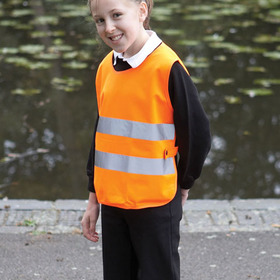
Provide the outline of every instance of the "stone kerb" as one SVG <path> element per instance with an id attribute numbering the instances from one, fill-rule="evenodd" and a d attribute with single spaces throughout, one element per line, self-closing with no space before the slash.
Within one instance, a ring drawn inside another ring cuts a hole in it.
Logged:
<path id="1" fill-rule="evenodd" d="M 252 231 L 279 230 L 280 226 L 280 199 L 258 199 L 236 200 L 229 201 L 227 200 L 193 200 L 189 199 L 186 203 L 183 209 L 184 214 L 181 224 L 181 231 L 186 232 L 201 232 Z M 13 233 L 30 232 L 71 233 L 69 232 L 81 233 L 81 227 L 80 222 L 87 205 L 87 200 L 58 200 L 54 201 L 24 200 L 16 200 L 2 199 L 0 202 L 0 232 L 9 232 Z M 98 231 L 100 232 L 100 220 L 97 226 Z"/>
<path id="2" fill-rule="evenodd" d="M 276 230 L 280 228 L 280 199 L 249 199 L 247 200 L 234 200 L 230 201 L 222 200 L 189 200 L 184 207 L 184 216 L 181 225 L 182 231 L 194 232 L 237 231 L 253 231 Z"/>

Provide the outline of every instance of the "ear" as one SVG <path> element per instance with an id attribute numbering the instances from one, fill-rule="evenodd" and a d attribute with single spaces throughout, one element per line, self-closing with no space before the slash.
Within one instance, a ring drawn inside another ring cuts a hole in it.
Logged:
<path id="1" fill-rule="evenodd" d="M 146 2 L 142 1 L 139 5 L 139 16 L 140 22 L 144 22 L 146 19 L 148 15 L 148 8 Z"/>

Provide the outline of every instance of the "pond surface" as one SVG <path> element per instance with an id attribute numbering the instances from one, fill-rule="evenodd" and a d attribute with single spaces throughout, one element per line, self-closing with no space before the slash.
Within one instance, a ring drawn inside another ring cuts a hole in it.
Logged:
<path id="1" fill-rule="evenodd" d="M 19 0 L 0 0 L 0 163 L 0 197 L 45 199 L 72 198 L 83 199 L 87 197 L 87 180 L 85 168 L 96 116 L 96 105 L 94 87 L 94 78 L 98 64 L 108 51 L 97 38 L 94 25 L 87 9 L 86 1 L 38 0 L 25 1 Z M 191 193 L 191 198 L 231 199 L 236 198 L 280 198 L 280 79 L 279 70 L 280 48 L 280 6 L 278 0 L 246 0 L 242 1 L 228 0 L 177 0 L 173 1 L 161 0 L 156 2 L 153 15 L 152 26 L 159 36 L 177 52 L 188 68 L 197 86 L 201 101 L 211 121 L 213 141 L 211 151 L 206 161 L 201 178 L 197 182 Z"/>

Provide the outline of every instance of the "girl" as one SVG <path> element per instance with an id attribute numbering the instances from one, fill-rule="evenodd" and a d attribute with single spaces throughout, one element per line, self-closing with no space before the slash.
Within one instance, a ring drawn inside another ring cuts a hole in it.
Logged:
<path id="1" fill-rule="evenodd" d="M 187 70 L 179 58 L 154 32 L 149 30 L 149 20 L 153 4 L 152 0 L 90 0 L 89 5 L 100 37 L 113 51 L 106 56 L 98 68 L 96 79 L 96 89 L 98 109 L 98 116 L 87 168 L 89 179 L 89 201 L 82 222 L 84 236 L 95 243 L 99 239 L 96 226 L 99 214 L 99 204 L 102 204 L 102 235 L 104 280 L 180 280 L 180 266 L 178 249 L 179 241 L 179 225 L 182 215 L 182 207 L 194 182 L 200 175 L 203 164 L 210 147 L 209 122 L 199 101 L 196 89 L 189 76 Z M 177 160 L 177 151 L 180 156 Z"/>

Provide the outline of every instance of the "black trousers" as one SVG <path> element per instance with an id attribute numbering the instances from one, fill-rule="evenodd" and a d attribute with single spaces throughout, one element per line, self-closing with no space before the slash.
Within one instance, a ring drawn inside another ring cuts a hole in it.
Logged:
<path id="1" fill-rule="evenodd" d="M 179 225 L 182 217 L 181 194 L 179 189 L 174 199 L 169 203 L 160 207 L 148 208 L 136 210 L 128 210 L 102 205 L 102 234 L 103 260 L 104 280 L 180 280 L 180 259 L 178 249 L 180 237 Z"/>

